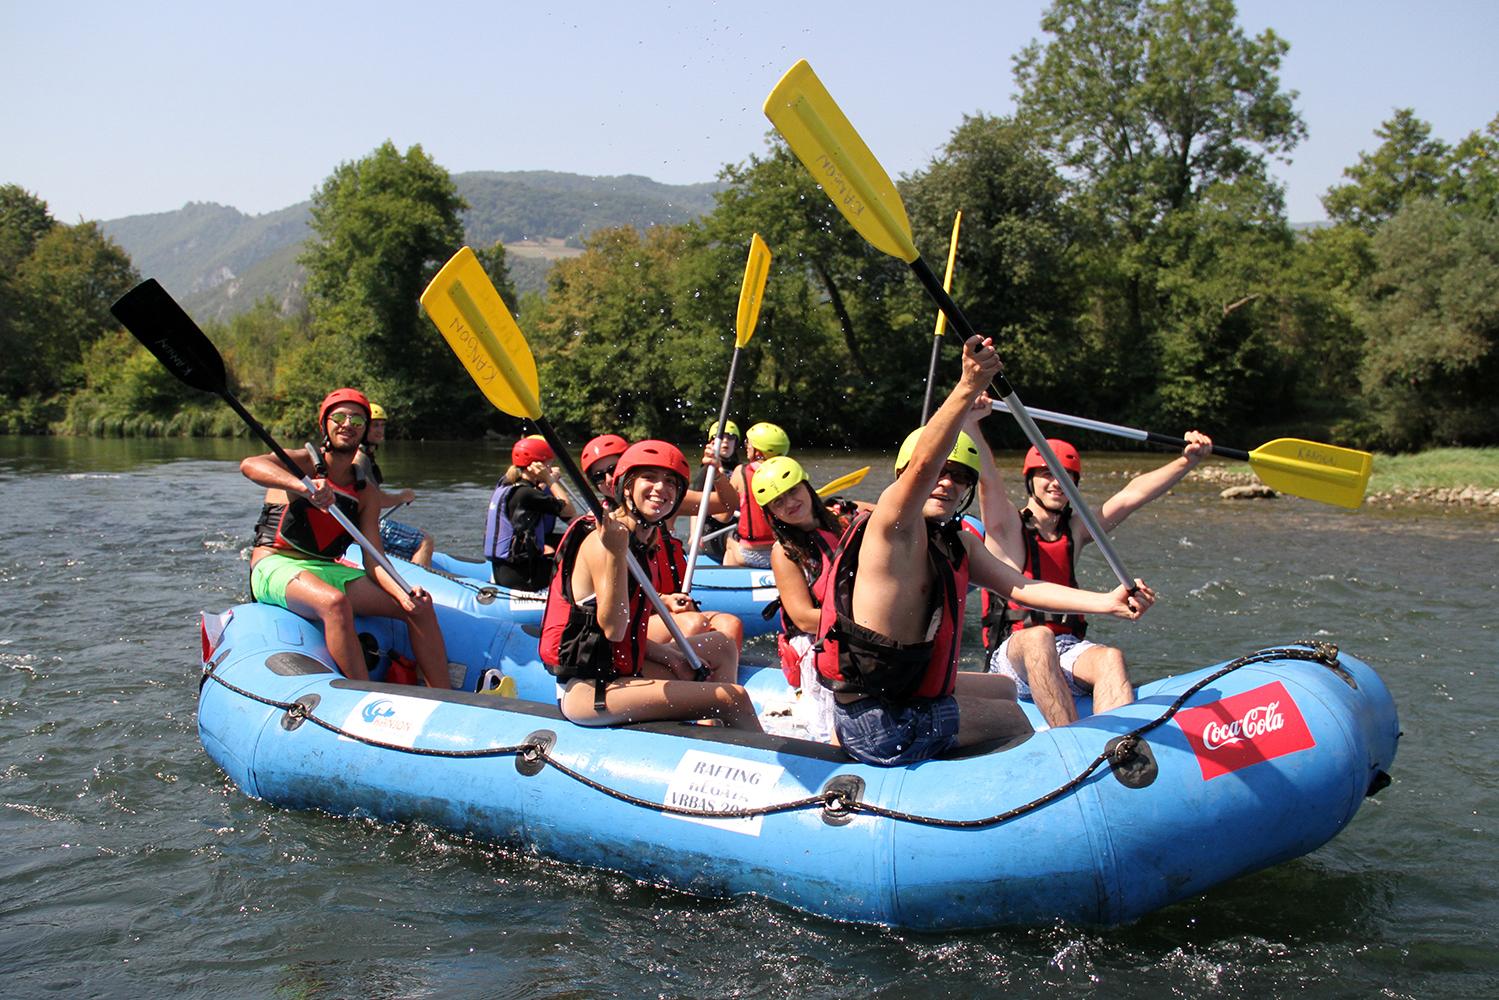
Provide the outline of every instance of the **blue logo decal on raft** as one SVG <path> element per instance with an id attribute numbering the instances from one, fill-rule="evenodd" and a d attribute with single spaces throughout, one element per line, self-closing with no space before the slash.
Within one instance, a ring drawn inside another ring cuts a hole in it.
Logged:
<path id="1" fill-rule="evenodd" d="M 372 702 L 364 707 L 362 715 L 365 722 L 372 723 L 378 718 L 394 716 L 396 711 L 393 703 L 388 700 L 381 700 Z"/>

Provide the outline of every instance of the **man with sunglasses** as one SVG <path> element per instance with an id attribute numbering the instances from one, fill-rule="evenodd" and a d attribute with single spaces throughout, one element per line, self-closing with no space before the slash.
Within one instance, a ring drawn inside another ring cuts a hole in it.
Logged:
<path id="1" fill-rule="evenodd" d="M 1155 598 L 1141 581 L 1133 598 L 1123 585 L 1106 594 L 1029 580 L 987 550 L 976 534 L 961 529 L 961 517 L 978 483 L 981 453 L 975 441 L 960 430 L 972 407 L 1002 366 L 989 340 L 974 336 L 964 344 L 961 380 L 925 426 L 908 437 L 896 461 L 896 480 L 881 495 L 873 511 L 854 523 L 844 535 L 834 561 L 828 599 L 823 602 L 815 661 L 819 679 L 835 692 L 835 730 L 844 749 L 860 762 L 895 767 L 941 756 L 952 749 L 1024 737 L 1033 729 L 1015 700 L 1015 684 L 1007 678 L 957 669 L 968 581 L 1047 610 L 1113 614 L 1128 619 L 1138 618 Z"/>
<path id="2" fill-rule="evenodd" d="M 266 489 L 251 556 L 251 593 L 256 601 L 277 605 L 323 626 L 327 647 L 341 673 L 352 679 L 367 680 L 368 672 L 354 621 L 356 615 L 398 618 L 406 624 L 414 656 L 427 685 L 445 689 L 449 686 L 446 651 L 430 595 L 417 586 L 409 596 L 368 556 L 363 568 L 338 561 L 353 539 L 328 511 L 335 504 L 373 545 L 379 546 L 380 489 L 356 470 L 356 457 L 367 433 L 372 407 L 360 391 L 343 388 L 328 394 L 319 406 L 318 423 L 323 445 L 289 454 L 300 470 L 293 475 L 272 452 L 247 458 L 239 466 L 246 477 Z M 311 481 L 311 491 L 302 484 L 303 475 Z"/>
<path id="3" fill-rule="evenodd" d="M 1049 614 L 985 594 L 983 624 L 990 671 L 1015 680 L 1020 697 L 1033 701 L 1050 726 L 1063 726 L 1079 719 L 1075 698 L 1091 694 L 1095 714 L 1133 702 L 1135 695 L 1122 650 L 1086 640 L 1087 622 L 1081 614 Z M 1082 547 L 1092 541 L 1086 524 L 1072 521 L 1070 501 L 1034 446 L 1021 463 L 1027 502 L 1018 510 L 1006 501 L 1004 486 L 991 461 L 985 471 L 980 493 L 988 550 L 1031 578 L 1076 587 L 1075 564 Z M 1098 508 L 1100 526 L 1108 533 L 1141 507 L 1167 492 L 1212 451 L 1212 439 L 1194 429 L 1183 435 L 1188 443 L 1180 456 L 1160 468 L 1136 477 Z M 1074 483 L 1080 482 L 1081 460 L 1076 448 L 1059 438 L 1047 442 Z"/>

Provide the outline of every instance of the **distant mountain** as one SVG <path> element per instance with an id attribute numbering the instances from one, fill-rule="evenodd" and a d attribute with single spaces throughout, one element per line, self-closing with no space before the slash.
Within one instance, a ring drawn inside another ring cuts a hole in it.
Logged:
<path id="1" fill-rule="evenodd" d="M 309 236 L 310 201 L 253 217 L 230 207 L 209 203 L 189 203 L 177 211 L 102 221 L 101 228 L 127 251 L 143 276 L 157 277 L 195 317 L 226 320 L 268 296 L 286 311 L 300 306 L 305 277 L 296 260 Z M 517 290 L 542 290 L 548 268 L 557 259 L 577 254 L 583 238 L 598 228 L 625 225 L 679 224 L 711 211 L 722 184 L 665 185 L 637 175 L 594 177 L 547 171 L 473 172 L 453 175 L 456 188 L 470 207 L 463 216 L 467 240 L 477 247 L 504 241 Z"/>

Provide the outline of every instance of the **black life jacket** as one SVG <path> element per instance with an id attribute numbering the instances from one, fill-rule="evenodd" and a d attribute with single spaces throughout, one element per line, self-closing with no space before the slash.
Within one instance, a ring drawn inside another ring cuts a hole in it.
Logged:
<path id="1" fill-rule="evenodd" d="M 330 560 L 340 558 L 354 539 L 328 511 L 320 510 L 304 497 L 291 498 L 287 505 L 265 504 L 256 526 L 256 545 L 262 544 L 262 538 L 278 551 L 295 552 Z M 356 465 L 356 478 L 353 491 L 328 481 L 335 494 L 335 504 L 350 522 L 357 525 L 360 514 L 359 493 L 367 483 Z M 314 461 L 316 478 L 327 479 L 327 466 L 322 452 L 308 444 L 307 451 Z"/>
<path id="2" fill-rule="evenodd" d="M 961 629 L 970 570 L 957 519 L 939 526 L 927 522 L 927 554 L 934 578 L 926 620 L 941 613 L 936 635 L 930 640 L 916 643 L 897 643 L 852 621 L 852 598 L 860 551 L 869 516 L 863 513 L 845 532 L 835 553 L 829 597 L 823 602 L 816 662 L 820 682 L 837 692 L 867 695 L 898 704 L 912 699 L 942 697 L 953 693 L 961 644 Z"/>

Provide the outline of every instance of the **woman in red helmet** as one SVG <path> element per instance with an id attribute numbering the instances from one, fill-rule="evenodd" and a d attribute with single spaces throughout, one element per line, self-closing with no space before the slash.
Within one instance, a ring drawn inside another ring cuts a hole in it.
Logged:
<path id="1" fill-rule="evenodd" d="M 1033 701 L 1051 727 L 1077 721 L 1076 697 L 1091 695 L 1095 714 L 1133 702 L 1135 695 L 1122 650 L 1086 640 L 1087 622 L 1081 614 L 1047 614 L 985 593 L 983 625 L 990 671 L 1015 680 L 1020 697 Z M 1075 563 L 1082 548 L 1092 540 L 1085 524 L 1073 521 L 1070 503 L 1036 447 L 1029 448 L 1021 465 L 1027 501 L 1018 510 L 1007 502 L 1002 481 L 992 463 L 984 471 L 981 493 L 987 549 L 1021 569 L 1027 578 L 1076 587 Z M 1178 459 L 1135 478 L 1098 508 L 1099 525 L 1109 533 L 1138 508 L 1164 494 L 1211 452 L 1212 440 L 1194 429 L 1184 436 L 1188 444 Z M 1078 450 L 1066 440 L 1047 439 L 1065 472 L 1080 483 L 1082 467 Z"/>
<path id="2" fill-rule="evenodd" d="M 685 553 L 679 540 L 672 536 L 669 523 L 660 526 L 660 542 L 657 553 L 663 572 L 660 590 L 668 606 L 672 608 L 677 625 L 688 636 L 696 636 L 711 630 L 727 636 L 739 651 L 744 643 L 744 622 L 730 613 L 700 610 L 694 601 L 680 593 L 685 577 Z M 608 434 L 593 438 L 583 447 L 581 467 L 604 501 L 606 507 L 613 503 L 613 475 L 620 457 L 630 446 L 618 435 Z M 649 636 L 652 641 L 665 644 L 671 635 L 664 622 L 654 616 L 649 622 Z M 695 515 L 703 494 L 689 489 L 678 510 L 678 515 Z M 715 496 L 733 498 L 732 488 L 726 485 L 726 477 L 720 476 L 715 480 Z M 734 498 L 710 505 L 710 512 L 733 509 L 738 501 Z M 711 460 L 705 455 L 705 463 Z"/>
<path id="3" fill-rule="evenodd" d="M 558 679 L 558 703 L 566 718 L 583 725 L 604 725 L 651 720 L 719 718 L 728 726 L 759 731 L 760 726 L 748 694 L 736 682 L 738 653 L 731 640 L 711 631 L 689 639 L 700 659 L 713 670 L 711 680 L 695 682 L 687 656 L 674 644 L 649 640 L 650 605 L 628 572 L 626 552 L 633 552 L 660 592 L 664 585 L 660 527 L 676 515 L 686 491 L 688 468 L 680 450 L 665 442 L 648 440 L 635 443 L 620 455 L 612 477 L 615 506 L 599 527 L 590 516 L 575 520 L 560 544 L 542 629 L 541 657 Z"/>
<path id="4" fill-rule="evenodd" d="M 337 561 L 353 539 L 327 511 L 335 504 L 374 546 L 379 546 L 379 488 L 357 473 L 355 461 L 372 413 L 367 398 L 355 389 L 343 388 L 330 393 L 319 406 L 318 425 L 323 437 L 321 448 L 289 453 L 312 484 L 311 492 L 271 453 L 245 458 L 240 467 L 245 477 L 266 488 L 263 510 L 255 528 L 255 545 L 251 555 L 251 591 L 255 600 L 284 607 L 323 626 L 328 650 L 342 673 L 352 679 L 367 679 L 368 673 L 354 622 L 355 615 L 392 617 L 405 621 L 416 661 L 428 686 L 449 688 L 445 647 L 429 594 L 417 587 L 409 596 L 369 557 L 365 569 Z"/>
<path id="5" fill-rule="evenodd" d="M 558 518 L 576 516 L 571 503 L 558 481 L 560 471 L 550 464 L 556 456 L 542 437 L 534 435 L 520 439 L 512 448 L 511 464 L 493 491 L 486 517 L 484 553 L 491 563 L 493 581 L 499 585 L 522 590 L 538 590 L 546 587 L 551 575 L 554 546 L 549 540 Z"/>

